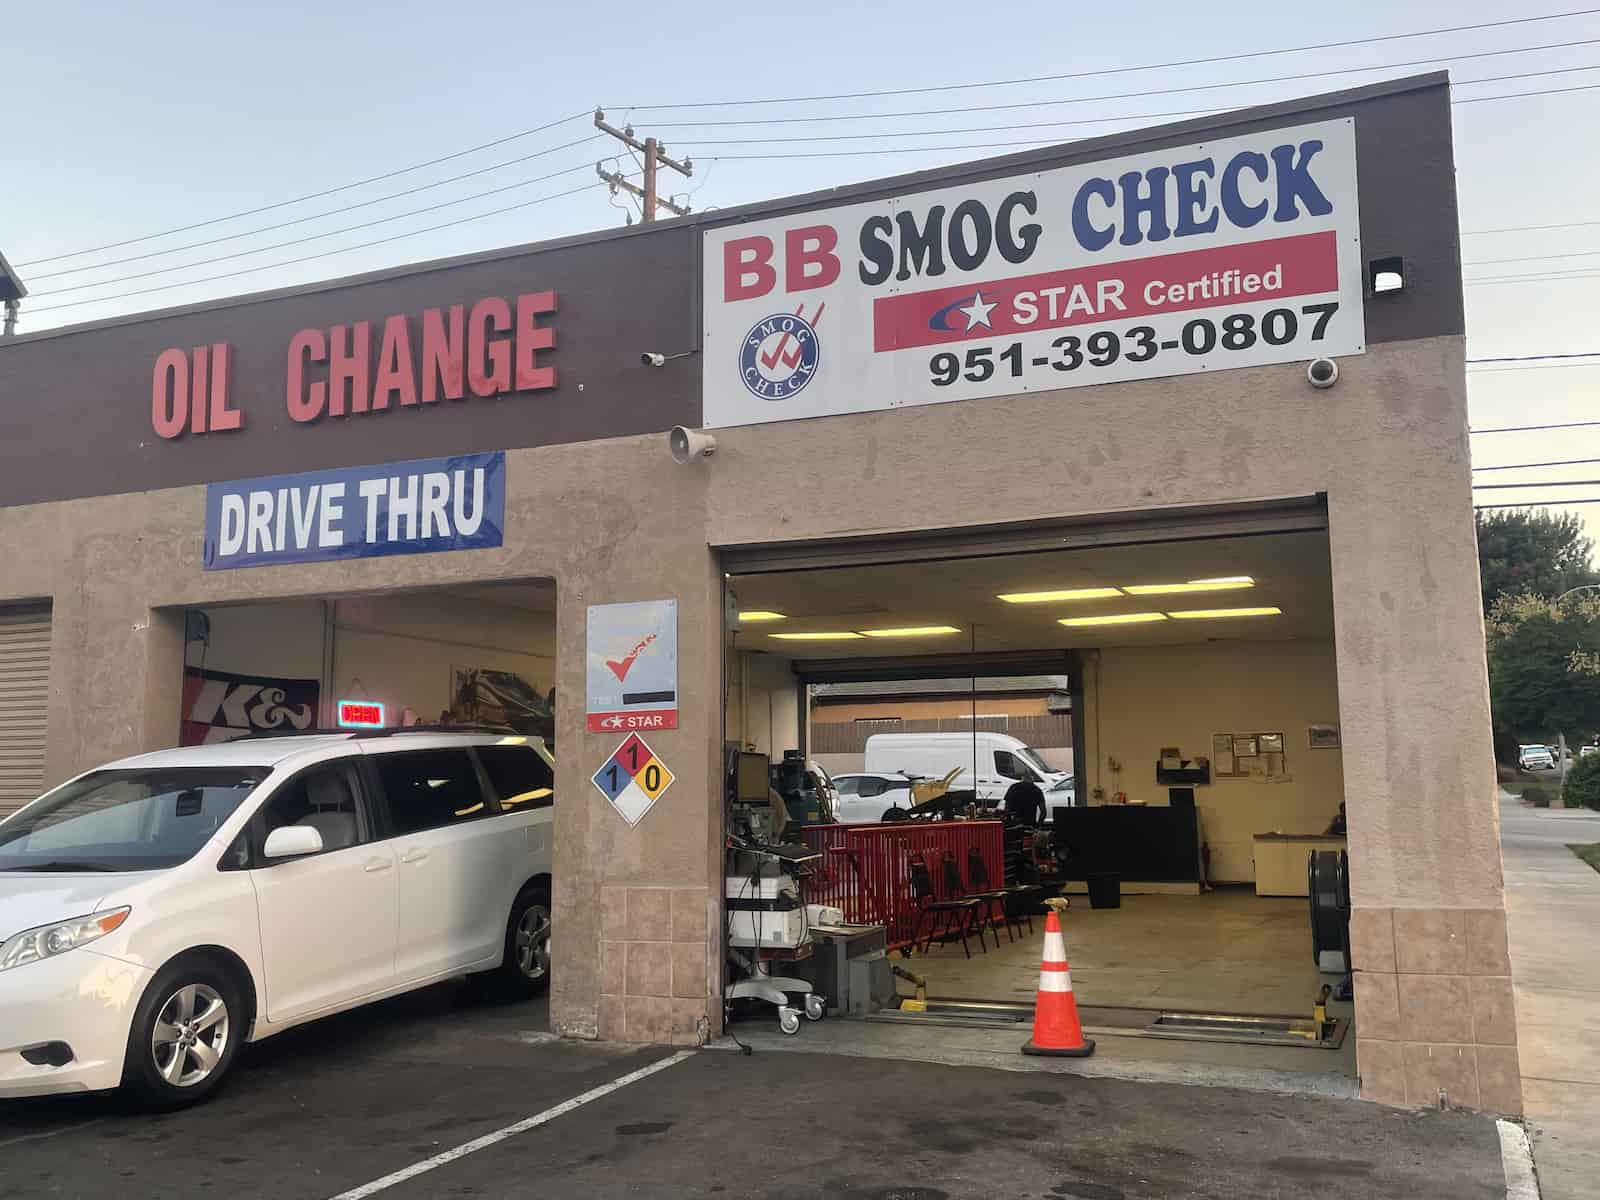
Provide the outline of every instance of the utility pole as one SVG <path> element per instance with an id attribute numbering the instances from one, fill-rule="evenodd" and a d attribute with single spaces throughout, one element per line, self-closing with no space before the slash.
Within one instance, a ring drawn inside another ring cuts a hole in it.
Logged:
<path id="1" fill-rule="evenodd" d="M 639 141 L 631 124 L 619 129 L 606 122 L 603 110 L 596 109 L 593 122 L 598 129 L 622 142 L 631 149 L 643 155 L 643 187 L 635 186 L 620 172 L 608 172 L 600 162 L 595 165 L 598 176 L 610 185 L 613 195 L 620 189 L 640 199 L 643 222 L 655 222 L 658 208 L 664 208 L 676 215 L 689 215 L 690 208 L 658 195 L 658 166 L 664 165 L 687 177 L 693 176 L 693 160 L 685 158 L 681 163 L 665 154 L 665 145 L 652 136 Z"/>

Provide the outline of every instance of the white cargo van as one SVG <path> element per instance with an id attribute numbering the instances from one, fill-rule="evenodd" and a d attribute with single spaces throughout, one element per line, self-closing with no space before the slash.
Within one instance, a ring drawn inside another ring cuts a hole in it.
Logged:
<path id="1" fill-rule="evenodd" d="M 984 803 L 998 805 L 1013 782 L 1027 778 L 1038 784 L 1045 793 L 1048 810 L 1076 804 L 1072 775 L 1049 768 L 1037 752 L 1015 737 L 999 732 L 979 731 L 975 733 L 888 733 L 869 735 L 865 746 L 865 772 L 940 778 L 959 767 L 960 773 L 951 785 L 952 790 L 973 790 Z"/>

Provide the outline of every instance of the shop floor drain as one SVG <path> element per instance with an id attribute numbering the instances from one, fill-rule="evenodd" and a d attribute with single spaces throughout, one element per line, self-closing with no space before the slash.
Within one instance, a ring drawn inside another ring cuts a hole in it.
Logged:
<path id="1" fill-rule="evenodd" d="M 1274 1015 L 1182 1012 L 1110 1006 L 1080 1006 L 1080 1014 L 1086 1033 L 1174 1040 L 1325 1049 L 1338 1049 L 1342 1044 L 1349 1024 L 1345 1018 L 1331 1018 L 1319 1031 L 1312 1019 Z M 926 1013 L 885 1009 L 867 1018 L 877 1022 L 974 1028 L 1022 1028 L 1033 1020 L 1032 1004 L 970 1000 L 928 1000 Z"/>
<path id="2" fill-rule="evenodd" d="M 1141 1031 L 1142 1036 L 1180 1040 L 1336 1049 L 1342 1044 L 1347 1024 L 1343 1019 L 1331 1018 L 1320 1027 L 1312 1019 L 1271 1016 L 1162 1012 Z"/>

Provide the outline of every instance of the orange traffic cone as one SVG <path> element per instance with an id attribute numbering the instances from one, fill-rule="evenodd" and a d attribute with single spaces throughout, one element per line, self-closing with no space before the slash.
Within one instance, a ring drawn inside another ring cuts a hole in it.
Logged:
<path id="1" fill-rule="evenodd" d="M 1071 1057 L 1087 1057 L 1094 1051 L 1094 1042 L 1084 1037 L 1072 988 L 1070 973 L 1066 959 L 1063 935 L 1056 911 L 1052 908 L 1046 918 L 1044 946 L 1032 1039 L 1022 1047 L 1022 1054 L 1029 1055 Z"/>

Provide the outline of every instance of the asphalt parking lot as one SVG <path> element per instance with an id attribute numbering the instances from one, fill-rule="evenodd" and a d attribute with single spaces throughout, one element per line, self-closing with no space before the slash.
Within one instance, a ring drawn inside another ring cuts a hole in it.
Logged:
<path id="1" fill-rule="evenodd" d="M 1505 1195 L 1494 1122 L 1466 1113 L 1402 1112 L 1367 1103 L 802 1053 L 741 1055 L 713 1049 L 675 1057 L 666 1049 L 558 1042 L 545 1033 L 543 1004 L 496 1007 L 455 986 L 434 989 L 303 1028 L 255 1048 L 223 1093 L 203 1108 L 154 1117 L 130 1113 L 111 1098 L 86 1097 L 0 1104 L 0 1197 L 117 1197 L 121 1200 L 223 1193 L 232 1200 L 521 1196 L 646 1197 L 750 1196 L 784 1200 L 956 1200 L 968 1197 L 1085 1200 L 1392 1197 L 1414 1200 L 1497 1200 Z M 440 1155 L 538 1115 L 547 1121 L 436 1166 Z M 656 1072 L 552 1117 L 548 1110 L 654 1064 Z M 396 1183 L 385 1178 L 420 1163 L 428 1169 Z"/>

